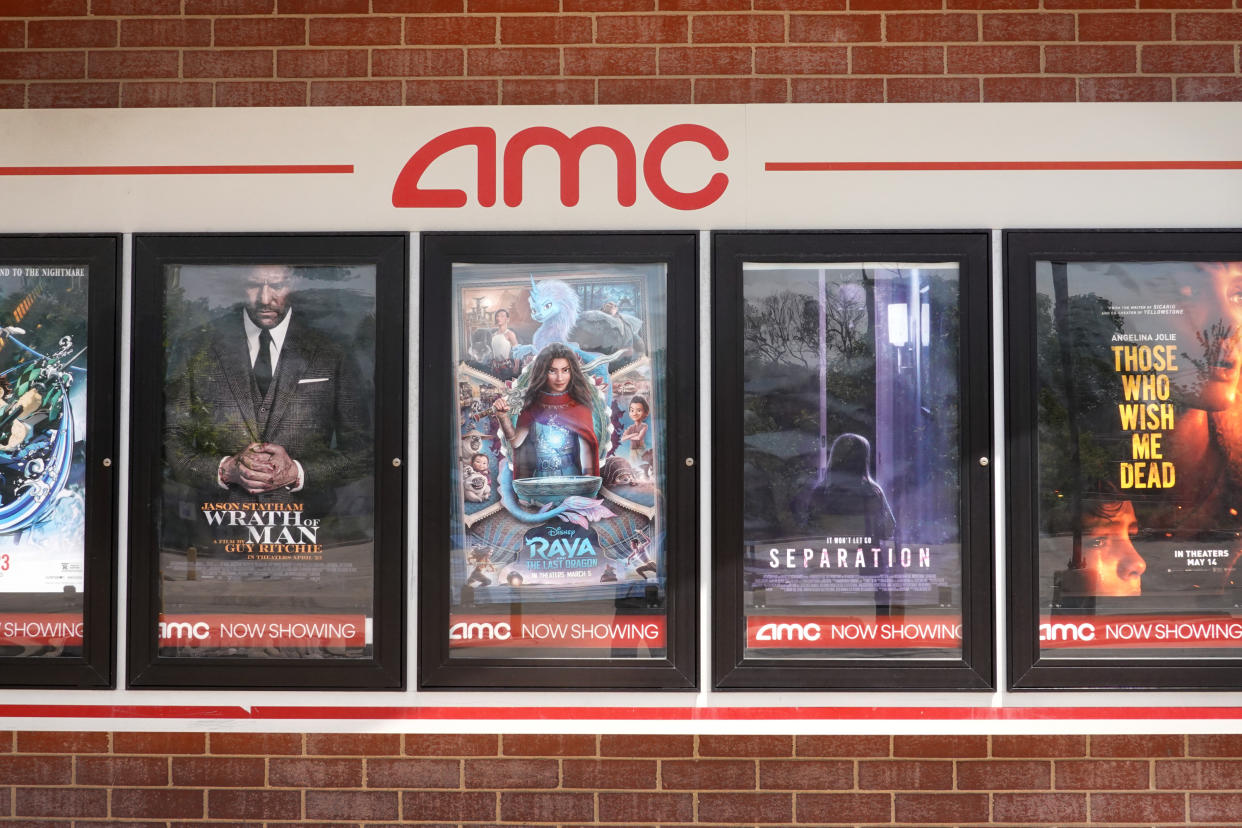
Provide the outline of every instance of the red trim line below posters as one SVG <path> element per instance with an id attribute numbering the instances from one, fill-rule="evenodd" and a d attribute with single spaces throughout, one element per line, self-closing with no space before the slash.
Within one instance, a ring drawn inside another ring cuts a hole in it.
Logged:
<path id="1" fill-rule="evenodd" d="M 675 721 L 820 720 L 1032 721 L 1037 720 L 1217 720 L 1242 719 L 1242 707 L 1066 707 L 1062 708 L 916 707 L 603 707 L 595 708 L 438 706 L 416 707 L 310 706 L 259 707 L 207 706 L 4 705 L 0 705 L 0 718 L 192 719 L 269 721 L 282 720 L 584 720 Z"/>

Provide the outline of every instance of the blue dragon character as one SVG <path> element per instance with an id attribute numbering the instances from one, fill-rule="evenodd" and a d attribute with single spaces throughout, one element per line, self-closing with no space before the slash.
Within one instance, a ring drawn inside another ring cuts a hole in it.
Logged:
<path id="1" fill-rule="evenodd" d="M 4 328 L 0 338 L 19 347 L 29 357 L 0 374 L 10 388 L 0 403 L 0 534 L 26 529 L 46 519 L 57 505 L 71 474 L 75 439 L 74 417 L 69 392 L 73 382 L 72 372 L 85 370 L 70 364 L 83 352 L 73 353 L 72 337 L 61 337 L 56 352 L 45 355 L 22 343 L 14 334 L 25 332 L 17 328 Z M 46 420 L 53 427 L 36 432 L 24 421 L 39 411 L 46 412 Z"/>
<path id="2" fill-rule="evenodd" d="M 532 273 L 529 306 L 532 319 L 540 325 L 533 335 L 531 345 L 519 345 L 514 348 L 515 357 L 522 358 L 537 353 L 549 344 L 556 342 L 564 343 L 576 351 L 584 362 L 588 362 L 600 355 L 581 352 L 576 342 L 571 341 L 570 336 L 581 312 L 581 303 L 577 292 L 566 281 L 547 279 L 536 282 Z"/>

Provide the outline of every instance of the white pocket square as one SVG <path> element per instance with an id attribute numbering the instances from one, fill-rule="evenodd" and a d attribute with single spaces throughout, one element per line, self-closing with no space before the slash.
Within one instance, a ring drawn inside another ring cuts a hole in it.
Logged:
<path id="1" fill-rule="evenodd" d="M 303 384 L 307 384 L 323 382 L 329 381 L 330 378 L 325 377 L 321 378 L 317 378 L 301 379 L 297 381 L 299 385 Z"/>

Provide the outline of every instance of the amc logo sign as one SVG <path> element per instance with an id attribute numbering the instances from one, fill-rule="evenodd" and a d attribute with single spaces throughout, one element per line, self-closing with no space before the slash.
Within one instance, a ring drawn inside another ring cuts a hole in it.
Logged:
<path id="1" fill-rule="evenodd" d="M 498 144 L 495 129 L 479 126 L 451 130 L 432 139 L 414 153 L 398 175 L 391 195 L 394 208 L 464 208 L 468 195 L 463 189 L 425 189 L 420 186 L 421 178 L 431 164 L 446 153 L 464 147 L 474 147 L 477 155 L 476 189 L 479 206 L 495 206 L 498 186 L 503 186 L 503 202 L 511 208 L 523 203 L 523 161 L 527 152 L 538 145 L 555 150 L 560 162 L 560 201 L 569 208 L 578 204 L 581 186 L 580 159 L 588 147 L 601 146 L 611 150 L 617 161 L 616 190 L 618 203 L 625 208 L 636 204 L 638 176 L 638 152 L 626 134 L 609 127 L 597 126 L 584 129 L 571 137 L 552 127 L 531 127 L 517 132 L 505 144 L 498 169 Z M 683 143 L 699 144 L 718 162 L 728 158 L 728 147 L 717 133 L 699 124 L 678 124 L 658 133 L 641 154 L 643 182 L 653 197 L 670 208 L 689 211 L 705 208 L 721 198 L 729 182 L 726 175 L 717 171 L 700 189 L 689 191 L 677 190 L 666 181 L 662 166 L 666 155 L 673 147 Z"/>
<path id="2" fill-rule="evenodd" d="M 1061 641 L 1065 642 L 1078 641 L 1089 642 L 1095 640 L 1096 632 L 1094 625 L 1088 621 L 1081 623 L 1040 623 L 1039 628 L 1039 641 L 1049 643 Z"/>
<path id="3" fill-rule="evenodd" d="M 210 636 L 210 626 L 205 622 L 198 622 L 193 624 L 186 622 L 168 622 L 160 621 L 158 624 L 160 640 L 175 639 L 184 639 L 205 640 Z"/>
<path id="4" fill-rule="evenodd" d="M 822 630 L 818 623 L 766 623 L 759 627 L 755 635 L 755 641 L 817 641 L 821 639 Z"/>
<path id="5" fill-rule="evenodd" d="M 450 640 L 508 640 L 512 635 L 512 629 L 508 622 L 491 623 L 487 622 L 459 622 L 451 625 L 448 636 Z"/>

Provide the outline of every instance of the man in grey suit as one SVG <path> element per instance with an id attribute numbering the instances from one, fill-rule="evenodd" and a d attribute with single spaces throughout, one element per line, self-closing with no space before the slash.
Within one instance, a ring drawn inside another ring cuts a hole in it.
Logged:
<path id="1" fill-rule="evenodd" d="M 300 500 L 312 508 L 330 508 L 333 491 L 368 472 L 371 460 L 371 420 L 359 370 L 337 341 L 307 325 L 293 309 L 293 271 L 284 266 L 255 266 L 245 276 L 245 306 L 205 327 L 203 340 L 191 348 L 184 370 L 171 377 L 166 393 L 165 459 L 174 478 L 197 488 L 203 498 L 252 502 Z"/>

